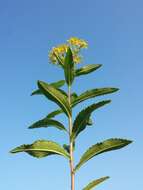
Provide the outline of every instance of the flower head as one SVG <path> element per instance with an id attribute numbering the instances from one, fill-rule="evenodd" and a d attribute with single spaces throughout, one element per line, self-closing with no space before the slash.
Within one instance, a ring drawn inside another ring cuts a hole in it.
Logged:
<path id="1" fill-rule="evenodd" d="M 76 37 L 71 37 L 68 41 L 68 43 L 74 46 L 76 46 L 80 48 L 87 48 L 88 46 L 87 42 L 84 40 L 80 39 Z"/>
<path id="2" fill-rule="evenodd" d="M 55 64 L 59 64 L 59 62 L 57 58 L 57 55 L 64 64 L 64 62 L 65 56 L 68 49 L 69 47 L 71 50 L 73 55 L 73 59 L 76 64 L 80 63 L 82 59 L 81 58 L 80 53 L 80 49 L 83 48 L 87 48 L 88 45 L 87 42 L 81 39 L 74 37 L 73 37 L 69 39 L 66 44 L 62 44 L 52 48 L 52 49 L 49 53 L 49 58 L 51 63 Z"/>
<path id="3" fill-rule="evenodd" d="M 49 58 L 51 62 L 51 63 L 58 64 L 58 59 L 57 61 L 56 55 L 62 59 L 63 59 L 67 51 L 68 47 L 66 44 L 62 44 L 60 45 L 52 48 L 52 49 L 49 54 Z"/>

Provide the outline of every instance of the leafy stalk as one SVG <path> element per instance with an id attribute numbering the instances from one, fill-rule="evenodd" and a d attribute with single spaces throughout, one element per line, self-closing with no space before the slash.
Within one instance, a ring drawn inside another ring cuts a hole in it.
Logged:
<path id="1" fill-rule="evenodd" d="M 65 80 L 61 80 L 50 84 L 42 81 L 38 81 L 38 90 L 33 91 L 32 95 L 43 95 L 50 100 L 55 103 L 60 107 L 54 111 L 50 113 L 44 118 L 34 123 L 29 127 L 30 129 L 48 127 L 54 127 L 67 133 L 69 138 L 69 144 L 65 144 L 62 146 L 54 141 L 44 140 L 38 140 L 30 144 L 24 144 L 15 148 L 9 152 L 14 153 L 24 152 L 32 156 L 37 158 L 41 158 L 46 157 L 52 155 L 59 155 L 64 157 L 69 160 L 70 173 L 71 177 L 71 190 L 75 190 L 75 172 L 88 161 L 94 157 L 100 154 L 111 151 L 123 148 L 132 142 L 132 141 L 126 139 L 114 138 L 108 139 L 90 146 L 81 157 L 78 163 L 74 167 L 74 153 L 76 137 L 84 130 L 86 129 L 87 125 L 92 125 L 91 115 L 93 111 L 111 102 L 110 100 L 106 100 L 95 103 L 81 110 L 77 115 L 73 123 L 72 118 L 72 108 L 80 103 L 92 98 L 99 96 L 110 94 L 118 91 L 118 88 L 114 88 L 110 87 L 106 88 L 99 88 L 88 90 L 77 96 L 76 92 L 71 93 L 71 88 L 72 84 L 77 77 L 86 75 L 96 70 L 102 66 L 99 64 L 92 64 L 76 69 L 75 64 L 80 62 L 80 57 L 79 53 L 81 48 L 87 48 L 87 43 L 83 40 L 74 37 L 68 40 L 68 49 L 66 44 L 52 49 L 49 55 L 49 57 L 52 63 L 60 65 L 64 72 Z M 96 186 L 104 181 L 110 177 L 106 176 L 99 179 L 94 180 L 82 189 L 85 190 L 93 190 Z M 61 113 L 64 113 L 68 119 L 68 129 L 60 122 L 52 118 Z M 61 89 L 60 88 L 66 83 L 68 87 L 68 93 Z"/>

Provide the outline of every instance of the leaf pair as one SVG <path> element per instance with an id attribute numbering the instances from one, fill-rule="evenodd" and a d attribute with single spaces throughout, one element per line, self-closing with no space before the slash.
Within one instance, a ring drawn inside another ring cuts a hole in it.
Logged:
<path id="1" fill-rule="evenodd" d="M 112 93 L 118 90 L 119 89 L 113 88 L 109 88 L 93 89 L 85 92 L 78 96 L 74 93 L 72 95 L 72 104 L 70 105 L 67 99 L 67 97 L 64 93 L 60 91 L 52 85 L 41 81 L 38 81 L 38 85 L 40 92 L 46 96 L 49 99 L 58 104 L 61 109 L 54 111 L 47 115 L 47 117 L 39 121 L 34 123 L 30 128 L 35 128 L 53 126 L 62 130 L 66 131 L 66 129 L 63 125 L 63 124 L 51 118 L 63 112 L 69 117 L 71 116 L 71 106 L 73 107 L 77 105 L 79 103 L 90 98 L 91 98 L 102 95 Z M 86 125 L 91 125 L 92 122 L 91 121 L 90 116 L 93 111 L 98 108 L 101 107 L 110 102 L 110 100 L 106 100 L 108 101 L 103 101 L 92 105 L 87 108 L 79 113 L 73 125 L 73 131 L 72 138 L 74 139 L 79 133 L 85 129 Z M 58 86 L 64 83 L 59 81 L 57 83 L 53 83 L 57 86 Z"/>
<path id="2" fill-rule="evenodd" d="M 35 141 L 33 144 L 23 145 L 22 145 L 12 150 L 11 153 L 25 152 L 35 157 L 40 158 L 48 156 L 58 154 L 56 155 L 61 155 L 69 159 L 70 157 L 68 151 L 66 150 L 58 144 L 56 142 L 43 140 L 37 140 L 39 141 Z M 98 143 L 89 148 L 83 155 L 80 160 L 78 164 L 76 165 L 75 170 L 76 171 L 84 164 L 89 160 L 95 156 L 102 153 L 110 151 L 119 149 L 124 147 L 131 143 L 132 141 L 124 139 L 109 139 L 99 143 Z"/>
<path id="3" fill-rule="evenodd" d="M 49 99 L 53 101 L 58 104 L 61 108 L 63 110 L 57 110 L 51 113 L 45 118 L 33 124 L 30 128 L 35 128 L 48 126 L 53 124 L 54 126 L 62 128 L 64 131 L 65 129 L 63 125 L 62 127 L 62 124 L 55 120 L 53 120 L 49 119 L 64 111 L 68 117 L 69 117 L 71 113 L 71 109 L 66 97 L 57 89 L 50 85 L 41 81 L 38 81 L 38 86 L 41 92 Z M 104 101 L 94 104 L 83 110 L 79 113 L 73 125 L 73 131 L 72 138 L 75 138 L 81 131 L 85 129 L 86 125 L 91 124 L 90 116 L 93 111 L 98 108 L 101 107 L 110 102 L 110 100 L 106 100 L 108 101 Z M 119 89 L 111 88 L 104 88 L 102 89 L 94 89 L 81 94 L 80 96 L 74 95 L 73 93 L 73 97 L 72 106 L 73 107 L 79 103 L 92 97 L 112 93 L 118 90 Z"/>
<path id="4" fill-rule="evenodd" d="M 53 101 L 58 104 L 61 109 L 65 112 L 67 116 L 70 116 L 71 114 L 71 109 L 67 99 L 59 90 L 55 88 L 51 85 L 42 81 L 38 81 L 38 86 L 40 90 L 46 97 L 52 101 Z M 119 89 L 117 88 L 101 88 L 99 89 L 95 89 L 89 90 L 85 92 L 80 95 L 75 97 L 72 102 L 71 105 L 73 107 L 82 102 L 91 98 L 93 98 L 97 96 L 99 96 L 116 92 Z M 51 117 L 56 115 L 63 112 L 61 110 L 57 110 L 53 112 L 47 117 Z"/>

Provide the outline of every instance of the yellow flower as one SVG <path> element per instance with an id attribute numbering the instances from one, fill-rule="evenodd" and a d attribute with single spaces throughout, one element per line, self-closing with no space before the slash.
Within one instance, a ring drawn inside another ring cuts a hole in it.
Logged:
<path id="1" fill-rule="evenodd" d="M 57 60 L 54 54 L 52 53 L 54 52 L 50 52 L 49 54 L 49 58 L 52 64 L 53 63 L 54 64 L 55 63 L 56 65 Z"/>
<path id="2" fill-rule="evenodd" d="M 87 48 L 88 46 L 87 42 L 84 40 L 80 39 L 76 37 L 71 37 L 68 41 L 68 43 L 74 46 L 78 46 L 80 48 Z"/>
<path id="3" fill-rule="evenodd" d="M 52 51 L 58 54 L 64 54 L 67 50 L 68 46 L 65 44 L 61 44 L 63 45 L 60 45 L 54 48 L 53 49 Z"/>
<path id="4" fill-rule="evenodd" d="M 74 64 L 75 62 L 77 64 L 81 62 L 81 57 L 77 55 L 73 55 Z"/>
<path id="5" fill-rule="evenodd" d="M 51 62 L 51 63 L 58 64 L 57 58 L 56 58 L 55 54 L 61 58 L 62 60 L 64 56 L 67 51 L 68 47 L 66 44 L 62 44 L 60 45 L 52 48 L 52 49 L 49 54 L 49 58 Z"/>

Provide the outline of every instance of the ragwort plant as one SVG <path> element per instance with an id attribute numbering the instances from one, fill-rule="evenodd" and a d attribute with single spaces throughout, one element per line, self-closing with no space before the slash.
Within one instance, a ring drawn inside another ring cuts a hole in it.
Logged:
<path id="1" fill-rule="evenodd" d="M 64 72 L 64 76 L 65 80 L 61 80 L 50 84 L 46 82 L 40 81 L 37 82 L 38 89 L 33 92 L 32 95 L 43 95 L 50 100 L 56 103 L 59 107 L 59 109 L 55 110 L 50 113 L 44 118 L 36 122 L 29 127 L 31 129 L 45 127 L 54 127 L 65 132 L 69 139 L 69 143 L 62 146 L 55 142 L 47 140 L 38 140 L 31 144 L 25 144 L 18 147 L 12 150 L 11 153 L 25 152 L 37 158 L 42 158 L 51 155 L 60 155 L 64 157 L 69 160 L 70 173 L 71 179 L 71 185 L 70 189 L 75 190 L 75 174 L 80 168 L 83 165 L 89 160 L 95 156 L 102 153 L 122 148 L 131 143 L 132 141 L 124 139 L 116 138 L 112 138 L 96 144 L 92 145 L 81 157 L 79 161 L 75 166 L 74 161 L 74 154 L 75 146 L 77 138 L 82 131 L 86 129 L 88 125 L 92 125 L 91 116 L 92 112 L 110 103 L 112 100 L 105 100 L 98 102 L 96 102 L 83 109 L 79 112 L 74 120 L 72 116 L 73 108 L 82 102 L 91 98 L 116 92 L 119 89 L 110 87 L 104 88 L 97 88 L 89 90 L 84 92 L 79 95 L 75 92 L 72 91 L 72 85 L 75 80 L 82 75 L 86 75 L 100 68 L 102 66 L 99 64 L 93 64 L 87 65 L 83 67 L 77 68 L 77 64 L 81 62 L 82 58 L 80 54 L 82 48 L 87 48 L 88 45 L 86 41 L 79 39 L 75 37 L 71 37 L 66 43 L 53 48 L 50 52 L 49 55 L 50 62 L 59 66 Z M 87 185 L 83 190 L 90 190 L 95 188 L 99 184 L 109 178 L 108 176 L 98 179 L 94 180 Z M 68 120 L 69 125 L 66 127 L 60 122 L 53 118 L 60 113 L 64 113 Z M 66 83 L 68 91 L 66 92 L 60 88 Z"/>

